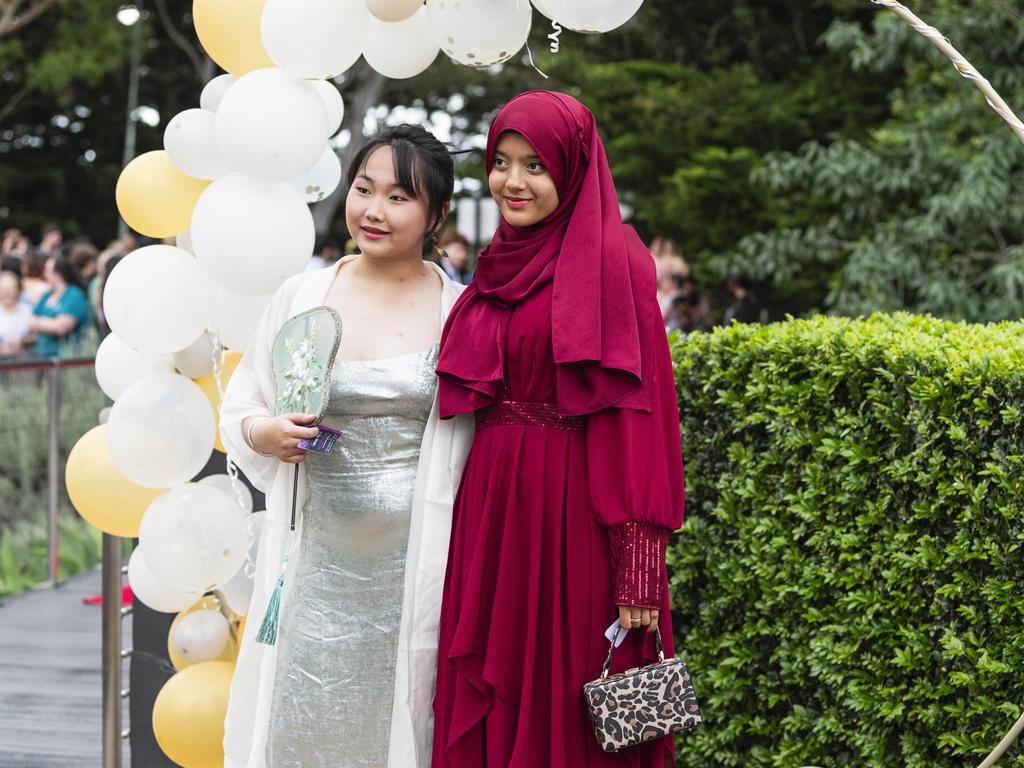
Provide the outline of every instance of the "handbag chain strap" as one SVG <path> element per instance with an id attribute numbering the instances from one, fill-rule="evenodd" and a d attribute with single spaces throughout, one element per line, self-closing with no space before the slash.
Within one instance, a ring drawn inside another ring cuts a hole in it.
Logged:
<path id="1" fill-rule="evenodd" d="M 611 642 L 607 656 L 602 669 L 601 679 L 603 680 L 607 678 L 609 674 L 612 660 L 612 655 L 619 637 L 619 631 L 628 632 L 625 628 L 620 625 L 616 628 L 616 632 Z M 658 654 L 659 662 L 665 661 L 664 650 L 660 633 L 660 627 L 656 626 L 655 631 L 656 649 Z"/>

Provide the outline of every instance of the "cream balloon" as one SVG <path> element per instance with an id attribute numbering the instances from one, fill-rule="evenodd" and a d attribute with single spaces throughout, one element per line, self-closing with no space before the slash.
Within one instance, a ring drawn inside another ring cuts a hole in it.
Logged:
<path id="1" fill-rule="evenodd" d="M 213 343 L 208 333 L 204 331 L 193 343 L 173 355 L 174 367 L 183 375 L 191 379 L 201 378 L 212 372 L 214 364 L 213 357 Z M 215 286 L 215 291 L 220 291 L 219 286 Z"/>
<path id="2" fill-rule="evenodd" d="M 206 84 L 201 93 L 200 100 L 200 107 L 205 110 L 212 112 L 216 112 L 224 95 L 231 86 L 236 82 L 238 78 L 230 74 L 224 74 L 215 77 Z"/>
<path id="3" fill-rule="evenodd" d="M 107 426 L 110 452 L 115 465 L 123 475 L 136 484 L 151 488 L 166 488 L 187 482 L 204 467 L 214 447 L 214 417 L 208 401 L 200 388 L 189 379 L 178 374 L 158 373 L 140 380 L 123 392 L 112 408 Z"/>
<path id="4" fill-rule="evenodd" d="M 141 548 L 135 548 L 129 560 L 127 579 L 134 596 L 152 610 L 165 613 L 176 613 L 187 608 L 197 600 L 197 593 L 177 590 L 156 576 L 145 561 Z"/>
<path id="5" fill-rule="evenodd" d="M 95 358 L 95 372 L 99 386 L 111 400 L 117 400 L 124 391 L 137 381 L 157 373 L 174 373 L 174 366 L 171 356 L 166 354 L 156 355 L 139 352 L 123 342 L 115 333 L 111 333 L 102 341 L 97 350 Z"/>
<path id="6" fill-rule="evenodd" d="M 340 160 L 333 148 L 327 146 L 319 159 L 306 173 L 290 182 L 292 187 L 301 194 L 307 203 L 313 203 L 321 201 L 335 190 L 341 181 L 342 169 Z"/>
<path id="7" fill-rule="evenodd" d="M 253 501 L 251 492 L 247 486 L 238 479 L 237 484 L 238 494 L 228 474 L 213 474 L 205 477 L 197 481 L 200 485 L 205 485 L 216 488 L 227 494 L 231 498 L 239 503 L 240 509 L 248 515 L 252 513 L 253 505 Z M 239 501 L 239 494 L 242 499 Z"/>
<path id="8" fill-rule="evenodd" d="M 224 347 L 241 352 L 246 349 L 270 300 L 271 295 L 255 296 L 247 296 L 234 293 L 218 285 L 210 327 L 210 331 L 216 335 Z"/>
<path id="9" fill-rule="evenodd" d="M 227 620 L 219 611 L 209 610 L 199 610 L 181 617 L 174 630 L 171 641 L 178 654 L 188 663 L 197 663 L 217 659 L 227 646 L 229 635 Z"/>
<path id="10" fill-rule="evenodd" d="M 417 12 L 423 4 L 423 0 L 366 0 L 366 5 L 370 13 L 381 21 L 394 23 L 407 19 Z"/>
<path id="11" fill-rule="evenodd" d="M 370 16 L 363 0 L 267 0 L 261 20 L 261 34 L 264 46 L 277 66 L 298 78 L 317 79 L 333 77 L 349 69 L 358 59 L 363 48 Z"/>
<path id="12" fill-rule="evenodd" d="M 317 91 L 323 100 L 327 115 L 327 137 L 333 136 L 340 128 L 344 115 L 344 103 L 338 88 L 330 80 L 310 80 L 309 82 Z"/>
<path id="13" fill-rule="evenodd" d="M 606 33 L 626 23 L 636 14 L 644 0 L 542 0 L 547 15 L 569 29 L 585 33 Z"/>
<path id="14" fill-rule="evenodd" d="M 242 565 L 248 549 L 247 518 L 236 502 L 219 489 L 196 483 L 186 483 L 172 488 L 153 501 L 144 513 L 139 532 L 140 546 L 153 573 L 170 585 L 183 591 L 209 591 L 230 580 Z"/>
<path id="15" fill-rule="evenodd" d="M 373 69 L 391 79 L 406 79 L 422 73 L 436 58 L 439 48 L 432 33 L 430 21 L 426 8 L 421 7 L 418 11 L 406 20 L 393 23 L 385 22 L 373 17 L 370 21 L 363 56 Z"/>
<path id="16" fill-rule="evenodd" d="M 449 0 L 428 0 L 427 7 L 435 40 L 449 57 L 461 64 L 476 67 L 485 67 L 507 60 L 517 53 L 525 44 L 531 27 L 532 11 L 529 0 L 477 0 L 471 3 L 454 3 Z"/>
<path id="17" fill-rule="evenodd" d="M 153 354 L 172 353 L 189 345 L 204 330 L 212 309 L 213 287 L 192 254 L 173 246 L 151 245 L 132 251 L 114 268 L 105 286 L 103 302 L 105 317 L 111 329 L 128 345 L 142 352 Z"/>
<path id="18" fill-rule="evenodd" d="M 238 79 L 225 94 L 216 113 L 215 128 L 218 145 L 230 165 L 240 171 L 257 178 L 273 181 L 286 181 L 306 171 L 319 157 L 326 140 L 327 115 L 323 100 L 311 85 L 279 69 L 268 68 L 254 71 Z"/>
<path id="19" fill-rule="evenodd" d="M 174 165 L 186 175 L 199 179 L 214 179 L 233 171 L 218 147 L 215 132 L 215 113 L 201 109 L 189 109 L 178 114 L 168 122 L 164 135 L 164 148 Z"/>
<path id="20" fill-rule="evenodd" d="M 220 591 L 230 607 L 236 614 L 244 615 L 248 613 L 253 591 L 255 571 L 254 567 L 249 569 L 251 573 L 246 573 L 248 567 L 244 564 L 230 581 L 221 586 Z M 250 517 L 250 526 L 252 530 L 249 547 L 248 560 L 255 565 L 266 515 L 265 511 L 255 512 Z"/>
<path id="21" fill-rule="evenodd" d="M 315 231 L 312 216 L 302 196 L 287 183 L 261 181 L 235 172 L 213 182 L 197 203 L 192 222 L 191 232 L 197 258 L 217 283 L 233 292 L 251 296 L 271 295 L 287 278 L 303 271 L 313 250 Z"/>

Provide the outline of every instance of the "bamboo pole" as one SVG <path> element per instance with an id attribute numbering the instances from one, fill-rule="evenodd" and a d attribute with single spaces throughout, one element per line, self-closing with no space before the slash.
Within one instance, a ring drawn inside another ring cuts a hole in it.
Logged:
<path id="1" fill-rule="evenodd" d="M 960 74 L 969 80 L 981 91 L 990 107 L 1007 122 L 1020 140 L 1024 143 L 1024 124 L 1010 108 L 994 89 L 988 80 L 981 75 L 976 68 L 967 61 L 938 30 L 924 22 L 902 4 L 893 0 L 872 0 L 873 3 L 886 7 L 893 11 L 916 31 L 923 35 L 949 59 Z"/>

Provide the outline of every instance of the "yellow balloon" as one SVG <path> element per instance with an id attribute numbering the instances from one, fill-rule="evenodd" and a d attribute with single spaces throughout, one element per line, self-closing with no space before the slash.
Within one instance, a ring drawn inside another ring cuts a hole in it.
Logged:
<path id="1" fill-rule="evenodd" d="M 191 666 L 177 673 L 165 683 L 155 700 L 152 717 L 153 731 L 159 746 L 170 759 L 184 768 L 222 768 L 224 761 L 223 745 L 224 723 L 234 665 L 223 661 L 209 661 Z"/>
<path id="2" fill-rule="evenodd" d="M 188 608 L 178 613 L 173 621 L 168 633 L 168 654 L 174 668 L 179 671 L 197 664 L 187 661 L 178 654 L 173 643 L 174 633 L 182 617 L 199 610 L 213 610 L 220 611 L 220 603 L 216 597 L 210 595 L 204 597 Z M 238 650 L 237 640 L 229 634 L 228 642 L 224 650 L 216 660 L 234 663 L 237 658 Z M 240 630 L 236 637 L 241 637 Z"/>
<path id="3" fill-rule="evenodd" d="M 215 441 L 214 448 L 223 453 L 227 452 L 221 441 L 219 428 L 220 400 L 215 377 L 212 373 L 203 377 L 193 380 L 201 389 L 209 401 L 213 410 L 215 421 Z M 221 384 L 225 392 L 231 376 L 241 359 L 242 353 L 235 351 L 224 351 L 222 355 L 222 363 Z"/>
<path id="4" fill-rule="evenodd" d="M 93 428 L 81 437 L 72 449 L 67 459 L 65 477 L 67 492 L 74 507 L 93 526 L 112 535 L 128 538 L 138 537 L 142 516 L 151 502 L 167 490 L 147 488 L 131 482 L 114 465 L 108 446 L 107 425 L 103 424 Z"/>
<path id="5" fill-rule="evenodd" d="M 267 0 L 194 0 L 192 10 L 195 29 L 203 48 L 214 61 L 229 73 L 240 76 L 257 69 L 276 66 L 267 53 L 263 45 L 260 30 L 261 15 Z"/>
<path id="6" fill-rule="evenodd" d="M 118 209 L 122 217 L 131 228 L 144 235 L 155 238 L 170 237 L 190 229 L 193 209 L 200 195 L 211 182 L 189 177 L 176 168 L 164 150 L 146 152 L 132 160 L 122 171 L 117 183 L 115 194 Z"/>

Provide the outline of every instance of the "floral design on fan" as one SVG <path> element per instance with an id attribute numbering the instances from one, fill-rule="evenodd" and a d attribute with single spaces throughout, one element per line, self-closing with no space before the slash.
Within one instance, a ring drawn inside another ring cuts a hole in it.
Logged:
<path id="1" fill-rule="evenodd" d="M 298 343 L 285 338 L 285 350 L 290 358 L 290 366 L 281 373 L 284 385 L 277 399 L 277 413 L 300 412 L 308 411 L 310 394 L 317 388 L 324 372 L 317 358 L 317 352 L 314 343 L 320 329 L 319 324 L 314 320 L 309 324 L 308 334 Z"/>

